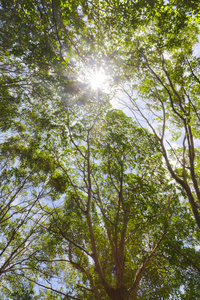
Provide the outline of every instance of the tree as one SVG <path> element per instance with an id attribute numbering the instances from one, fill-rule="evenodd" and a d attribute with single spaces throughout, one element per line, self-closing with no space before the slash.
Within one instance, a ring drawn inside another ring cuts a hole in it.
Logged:
<path id="1" fill-rule="evenodd" d="M 34 274 L 34 283 L 38 281 L 38 276 L 43 278 L 42 286 L 50 289 L 54 292 L 62 292 L 66 297 L 77 299 L 139 299 L 143 297 L 154 299 L 159 295 L 165 299 L 182 293 L 178 290 L 186 276 L 181 277 L 182 267 L 186 268 L 192 264 L 186 254 L 171 263 L 172 246 L 186 253 L 188 248 L 193 242 L 192 236 L 195 231 L 195 224 L 187 211 L 186 207 L 180 205 L 175 188 L 167 179 L 162 164 L 161 157 L 157 149 L 158 144 L 153 137 L 151 144 L 141 129 L 121 112 L 109 109 L 105 115 L 105 107 L 92 101 L 85 106 L 80 107 L 66 108 L 61 117 L 55 133 L 51 132 L 46 146 L 56 168 L 50 171 L 47 184 L 63 195 L 61 199 L 52 206 L 46 202 L 39 204 L 47 218 L 43 227 L 44 231 L 42 244 L 38 247 L 42 249 L 34 256 L 34 264 L 39 273 Z M 62 276 L 63 287 L 55 288 L 52 281 L 56 274 Z M 180 231 L 182 225 L 179 216 L 183 217 L 188 227 L 182 236 Z M 184 240 L 186 235 L 190 237 L 185 245 Z M 26 278 L 30 278 L 30 274 L 25 273 Z M 53 284 L 44 284 L 45 280 Z M 55 139 L 55 135 L 61 137 Z M 45 150 L 41 148 L 40 153 Z"/>
<path id="2" fill-rule="evenodd" d="M 36 203 L 43 197 L 46 197 L 47 192 L 41 184 L 39 188 L 36 178 L 33 175 L 33 170 L 26 170 L 14 161 L 13 156 L 6 155 L 11 145 L 7 146 L 5 142 L 1 147 L 1 168 L 0 177 L 1 181 L 0 188 L 0 208 L 1 206 L 0 217 L 1 245 L 0 248 L 0 275 L 1 279 L 0 290 L 1 295 L 4 295 L 4 299 L 21 299 L 23 298 L 17 298 L 18 293 L 24 297 L 26 292 L 26 297 L 31 296 L 33 292 L 31 285 L 27 282 L 21 286 L 23 292 L 19 292 L 19 283 L 16 282 L 16 277 L 24 272 L 24 270 L 28 268 L 28 264 L 34 252 L 30 250 L 32 244 L 37 244 L 40 237 L 41 227 L 43 220 L 43 216 L 36 207 Z M 35 181 L 35 189 L 33 183 Z"/>
<path id="3" fill-rule="evenodd" d="M 1 1 L 0 10 L 2 16 L 1 27 L 2 31 L 1 74 L 2 117 L 1 130 L 12 135 L 1 144 L 2 165 L 2 199 L 3 206 L 1 229 L 5 239 L 2 248 L 2 271 L 6 271 L 4 279 L 8 282 L 2 293 L 12 299 L 23 297 L 49 299 L 61 298 L 100 299 L 167 299 L 177 297 L 190 300 L 194 281 L 196 297 L 199 292 L 198 259 L 199 253 L 195 248 L 199 235 L 187 204 L 179 202 L 180 194 L 189 199 L 197 225 L 199 226 L 198 181 L 198 168 L 194 165 L 198 158 L 198 150 L 194 145 L 198 137 L 196 126 L 198 122 L 198 77 L 195 72 L 199 61 L 191 57 L 193 43 L 192 38 L 196 38 L 198 30 L 196 23 L 199 4 L 194 2 L 176 1 L 133 2 L 127 1 Z M 81 74 L 88 68 L 98 68 L 107 64 L 107 69 L 112 66 L 113 83 L 126 82 L 124 90 L 136 110 L 143 115 L 153 132 L 142 130 L 121 112 L 112 110 L 105 105 L 109 97 L 97 90 L 98 98 L 87 82 L 81 81 Z M 180 130 L 183 146 L 179 148 L 172 147 L 172 160 L 170 164 L 168 149 L 164 141 L 167 120 L 173 120 Z M 127 89 L 127 81 L 138 91 L 139 101 L 146 96 L 148 109 L 156 111 L 158 120 L 163 122 L 161 131 L 154 129 L 155 117 L 152 123 Z M 163 168 L 160 152 L 164 157 L 171 175 L 181 186 L 180 192 L 170 181 Z M 18 205 L 25 189 L 27 193 L 27 200 Z M 6 166 L 8 154 L 14 166 Z M 184 40 L 187 33 L 191 35 L 187 42 L 188 50 Z M 40 288 L 37 296 L 33 288 L 36 284 Z M 22 281 L 20 286 L 16 286 L 16 276 Z M 183 283 L 185 288 L 184 293 L 179 289 Z M 177 159 L 176 169 L 171 163 Z M 173 26 L 167 24 L 166 20 L 173 22 Z M 10 255 L 4 255 L 9 247 Z M 23 253 L 23 258 L 18 257 Z"/>
<path id="4" fill-rule="evenodd" d="M 135 115 L 139 114 L 145 120 L 145 124 L 150 127 L 161 146 L 163 155 L 168 169 L 172 177 L 184 190 L 190 203 L 196 221 L 200 229 L 199 201 L 200 197 L 198 184 L 199 180 L 199 174 L 198 167 L 199 163 L 198 146 L 199 139 L 197 130 L 199 119 L 198 109 L 199 109 L 198 91 L 199 81 L 198 77 L 199 59 L 193 56 L 193 47 L 196 42 L 196 37 L 198 30 L 192 21 L 189 27 L 179 32 L 173 42 L 173 48 L 171 44 L 172 39 L 164 39 L 160 33 L 160 29 L 153 25 L 148 27 L 145 36 L 138 36 L 134 33 L 136 41 L 135 49 L 131 44 L 132 52 L 127 60 L 128 65 L 125 71 L 128 77 L 131 81 L 129 88 L 123 88 L 130 102 L 129 106 Z M 188 38 L 186 46 L 185 33 L 190 32 L 190 41 Z M 170 144 L 177 140 L 177 144 Z M 137 83 L 132 84 L 133 80 Z M 134 90 L 135 94 L 131 92 Z M 165 140 L 167 135 L 167 141 Z"/>

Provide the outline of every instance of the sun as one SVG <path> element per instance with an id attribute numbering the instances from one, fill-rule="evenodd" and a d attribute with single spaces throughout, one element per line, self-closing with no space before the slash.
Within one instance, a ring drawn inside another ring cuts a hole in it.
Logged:
<path id="1" fill-rule="evenodd" d="M 89 83 L 92 89 L 96 90 L 100 88 L 104 88 L 103 87 L 106 83 L 106 75 L 104 71 L 100 69 L 100 70 L 97 71 L 93 73 L 93 72 L 90 74 Z"/>
<path id="2" fill-rule="evenodd" d="M 89 88 L 94 91 L 98 91 L 100 90 L 105 93 L 108 93 L 110 89 L 110 77 L 109 75 L 102 66 L 94 66 L 88 67 L 81 66 L 81 68 L 78 75 L 78 79 L 82 82 L 86 84 L 86 89 Z"/>

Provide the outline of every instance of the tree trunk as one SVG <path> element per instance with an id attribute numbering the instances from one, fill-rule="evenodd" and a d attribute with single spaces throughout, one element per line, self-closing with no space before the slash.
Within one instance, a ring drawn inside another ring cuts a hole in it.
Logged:
<path id="1" fill-rule="evenodd" d="M 126 288 L 123 286 L 116 289 L 113 289 L 109 291 L 107 291 L 108 294 L 111 300 L 129 300 L 129 293 L 127 289 L 128 288 Z"/>

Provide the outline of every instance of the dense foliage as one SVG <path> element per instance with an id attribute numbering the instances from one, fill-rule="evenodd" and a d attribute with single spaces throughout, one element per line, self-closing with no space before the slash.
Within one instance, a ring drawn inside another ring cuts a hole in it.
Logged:
<path id="1" fill-rule="evenodd" d="M 25 0 L 0 1 L 0 7 L 0 50 L 0 96 L 0 127 L 1 133 L 0 156 L 0 229 L 1 233 L 0 256 L 0 295 L 2 299 L 135 299 L 199 299 L 200 290 L 199 263 L 200 220 L 199 155 L 199 58 L 194 48 L 198 47 L 199 21 L 199 1 L 147 1 Z M 107 78 L 101 87 L 93 88 L 88 77 L 103 68 Z M 116 104 L 118 98 L 128 116 L 121 110 L 112 108 L 112 103 Z"/>

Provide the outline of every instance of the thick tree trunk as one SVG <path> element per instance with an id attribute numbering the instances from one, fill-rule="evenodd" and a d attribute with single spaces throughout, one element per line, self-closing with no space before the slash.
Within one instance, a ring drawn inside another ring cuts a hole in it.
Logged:
<path id="1" fill-rule="evenodd" d="M 111 300 L 129 300 L 129 296 L 130 296 L 128 291 L 127 288 L 126 289 L 123 285 L 122 287 L 115 289 L 111 289 L 113 290 L 107 291 L 107 292 Z"/>

